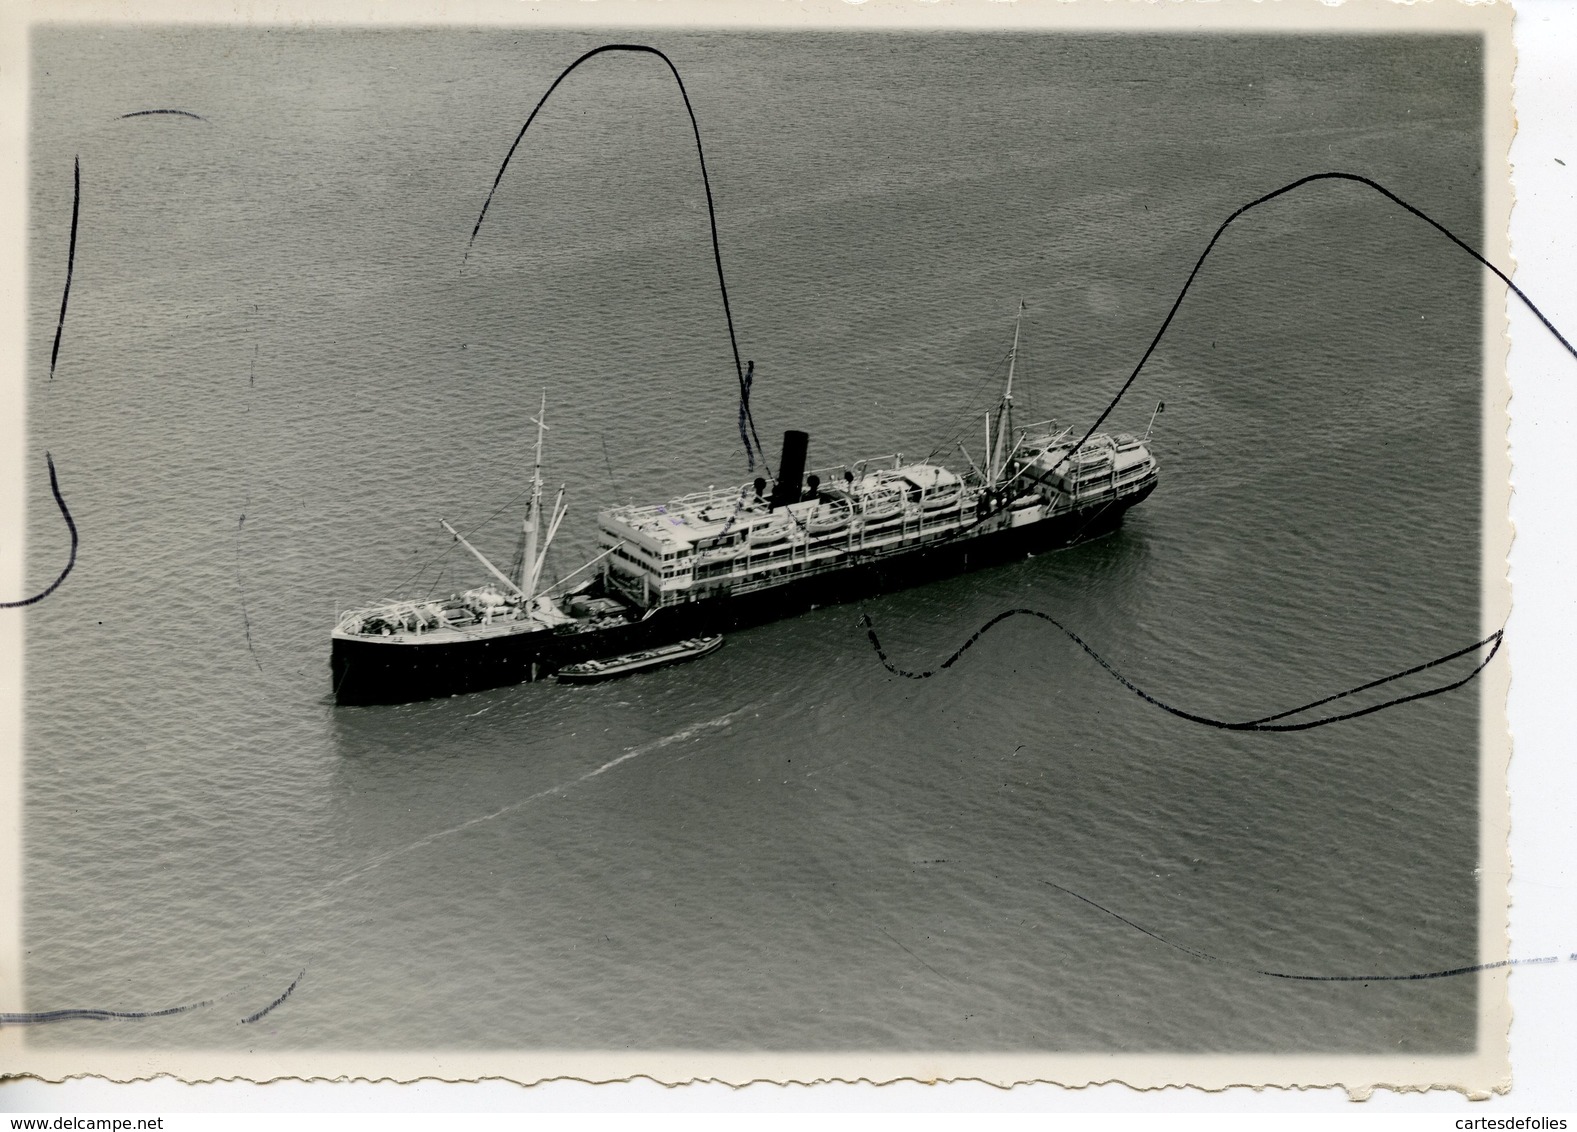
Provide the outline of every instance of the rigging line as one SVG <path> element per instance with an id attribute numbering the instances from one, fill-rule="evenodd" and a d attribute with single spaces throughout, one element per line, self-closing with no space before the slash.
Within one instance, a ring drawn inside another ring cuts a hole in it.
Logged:
<path id="1" fill-rule="evenodd" d="M 810 530 L 808 521 L 797 516 L 785 505 L 783 513 L 794 526 L 798 527 L 807 538 L 809 548 L 813 548 L 817 541 L 825 542 L 829 538 L 837 538 L 837 535 L 824 536 L 819 541 Z M 851 561 L 875 556 L 878 551 L 850 547 L 845 551 Z M 938 536 L 935 542 L 945 542 L 978 524 L 978 522 L 968 527 L 959 527 Z M 1001 511 L 1012 502 L 1010 497 L 981 517 L 980 522 Z M 1107 504 L 1099 508 L 1079 528 L 1080 533 L 1111 505 Z M 1000 372 L 1011 351 L 1011 349 L 1002 355 L 993 373 Z M 742 488 L 740 500 L 736 505 L 735 517 L 744 505 L 744 496 Z M 966 424 L 960 427 L 954 438 L 955 442 L 961 439 Z M 921 463 L 927 463 L 940 449 L 934 449 Z M 732 526 L 732 517 L 728 526 Z"/>
<path id="2" fill-rule="evenodd" d="M 993 386 L 1007 359 L 1006 351 L 992 370 L 977 378 L 975 386 L 967 392 L 963 407 L 951 415 L 947 427 L 952 430 L 951 434 L 935 446 L 922 462 L 928 462 L 940 454 L 951 450 L 982 413 L 995 405 L 996 396 Z M 986 399 L 980 399 L 983 391 Z"/>
<path id="3" fill-rule="evenodd" d="M 1530 298 L 1510 277 L 1438 221 L 1372 179 L 1356 174 L 1337 172 L 1323 172 L 1306 176 L 1240 206 L 1217 229 L 1195 263 L 1166 316 L 1136 366 L 1083 437 L 1049 470 L 1056 471 L 1093 436 L 1136 380 L 1170 326 L 1206 260 L 1228 227 L 1248 211 L 1311 183 L 1329 180 L 1348 181 L 1369 187 L 1436 230 L 1502 281 L 1570 355 L 1577 359 L 1577 349 Z M 1005 500 L 990 508 L 968 526 L 961 526 L 941 536 L 937 541 L 947 541 L 966 533 L 1007 508 L 1011 501 Z"/>
<path id="4" fill-rule="evenodd" d="M 425 573 L 435 562 L 441 562 L 454 549 L 455 541 L 451 539 L 444 544 L 442 551 L 431 550 L 403 580 L 391 589 L 397 593 Z M 531 489 L 529 485 L 515 493 L 489 516 L 465 529 L 462 534 L 468 538 L 499 517 Z M 520 469 L 530 456 L 528 452 L 520 454 L 502 475 L 511 476 Z"/>
<path id="5" fill-rule="evenodd" d="M 390 592 L 398 592 L 425 573 L 435 562 L 442 562 L 452 551 L 456 542 L 451 538 L 444 546 L 441 552 L 435 551 L 431 552 L 408 574 Z M 532 489 L 528 486 L 518 491 L 487 517 L 465 529 L 462 533 L 463 537 L 470 537 L 483 528 L 494 521 Z"/>
<path id="6" fill-rule="evenodd" d="M 439 569 L 435 574 L 434 579 L 423 600 L 425 601 L 430 599 L 432 594 L 438 587 L 442 581 L 448 569 L 447 564 L 441 564 Z"/>
<path id="7" fill-rule="evenodd" d="M 467 246 L 466 257 L 474 244 L 488 209 L 511 159 L 537 115 L 559 85 L 580 66 L 598 55 L 614 52 L 624 52 L 654 55 L 666 64 L 677 85 L 692 127 L 706 200 L 714 262 L 739 386 L 741 411 L 754 441 L 755 454 L 746 443 L 746 453 L 753 471 L 756 456 L 771 475 L 765 450 L 761 444 L 749 404 L 749 385 L 737 342 L 721 257 L 715 206 L 698 122 L 686 88 L 675 64 L 663 51 L 649 45 L 633 44 L 604 44 L 585 53 L 561 71 L 534 107 L 505 156 L 480 212 Z"/>
<path id="8" fill-rule="evenodd" d="M 532 490 L 529 484 L 519 490 L 485 518 L 462 530 L 462 536 L 469 538 L 494 521 L 523 497 Z M 412 580 L 422 575 L 436 561 L 441 562 L 454 550 L 455 540 L 449 539 L 440 553 L 429 553 L 406 578 L 393 589 L 396 591 L 403 590 Z M 506 474 L 510 474 L 519 469 L 528 458 L 528 454 L 522 454 L 510 468 Z"/>
<path id="9" fill-rule="evenodd" d="M 80 201 L 80 156 L 74 158 L 74 184 L 72 218 L 68 246 L 68 267 L 59 316 L 51 354 L 49 377 L 53 378 L 60 348 L 74 269 L 74 261 L 77 242 Z"/>
<path id="10" fill-rule="evenodd" d="M 79 536 L 76 524 L 60 492 L 56 470 L 50 453 L 45 451 L 52 494 L 70 533 L 71 543 L 68 561 L 56 579 L 43 590 L 33 596 L 13 601 L 0 601 L 0 608 L 17 608 L 35 604 L 52 594 L 64 581 L 74 568 L 77 558 L 79 543 Z"/>
<path id="11" fill-rule="evenodd" d="M 508 500 L 487 517 L 464 531 L 462 537 L 470 537 L 494 521 L 522 497 L 533 489 L 528 485 L 517 492 Z M 445 548 L 443 555 L 444 558 L 452 551 L 456 541 L 452 538 Z M 422 570 L 433 560 L 429 557 L 424 563 Z"/>
<path id="12" fill-rule="evenodd" d="M 1425 663 L 1266 717 L 1238 722 L 1222 720 L 1178 708 L 1145 691 L 1117 669 L 1085 641 L 1048 614 L 1025 607 L 1006 610 L 990 619 L 936 668 L 918 673 L 897 668 L 882 649 L 869 613 L 860 615 L 869 639 L 883 666 L 891 673 L 909 679 L 927 679 L 950 667 L 988 631 L 1015 615 L 1030 616 L 1050 623 L 1096 661 L 1106 672 L 1146 702 L 1170 714 L 1195 723 L 1228 731 L 1275 732 L 1303 731 L 1370 715 L 1393 707 L 1452 691 L 1472 681 L 1494 658 L 1503 642 L 1504 630 L 1498 630 L 1478 642 Z M 1364 708 L 1297 723 L 1273 722 L 1447 663 L 1489 645 L 1489 652 L 1466 677 Z"/>
<path id="13" fill-rule="evenodd" d="M 441 550 L 431 550 L 399 583 L 389 588 L 387 592 L 400 593 L 426 573 L 435 563 L 439 563 L 439 577 L 444 569 L 443 561 L 457 545 L 451 537 Z"/>
<path id="14" fill-rule="evenodd" d="M 1524 965 L 1550 964 L 1560 961 L 1559 955 L 1524 959 L 1512 958 L 1427 972 L 1399 974 L 1347 975 L 1327 975 L 1288 973 L 1261 969 L 1223 959 L 1217 956 L 1176 943 L 1081 894 L 1051 881 L 1042 882 L 1076 899 L 1152 939 L 1186 955 L 1266 977 L 1286 980 L 1312 982 L 1401 982 L 1430 980 Z"/>
<path id="15" fill-rule="evenodd" d="M 530 491 L 532 487 L 528 486 L 518 491 L 513 496 L 486 518 L 467 529 L 465 533 L 468 537 L 494 521 L 507 510 L 516 503 L 519 499 Z"/>
<path id="16" fill-rule="evenodd" d="M 963 403 L 953 414 L 951 423 L 957 423 L 959 433 L 971 427 L 975 419 L 986 409 L 994 407 L 999 397 L 998 391 L 1012 351 L 1008 349 L 1003 351 L 989 370 L 979 371 L 972 387 L 966 391 Z"/>

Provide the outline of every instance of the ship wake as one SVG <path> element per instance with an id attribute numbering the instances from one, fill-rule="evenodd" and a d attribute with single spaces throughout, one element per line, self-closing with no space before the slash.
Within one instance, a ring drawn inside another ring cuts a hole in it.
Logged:
<path id="1" fill-rule="evenodd" d="M 326 884 L 325 891 L 340 887 L 364 876 L 393 860 L 475 827 L 510 815 L 535 802 L 562 794 L 623 764 L 642 756 L 712 731 L 722 729 L 759 705 L 752 702 L 729 713 L 691 724 L 673 733 L 629 749 L 618 756 L 576 777 L 531 794 L 505 806 L 427 835 L 417 840 L 375 856 L 354 870 Z"/>

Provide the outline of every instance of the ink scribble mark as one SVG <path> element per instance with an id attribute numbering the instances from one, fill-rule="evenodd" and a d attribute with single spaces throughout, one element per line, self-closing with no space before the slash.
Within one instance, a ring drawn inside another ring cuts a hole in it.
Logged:
<path id="1" fill-rule="evenodd" d="M 112 1021 L 121 1020 L 140 1020 L 172 1016 L 182 1014 L 212 1005 L 212 999 L 189 1004 L 152 1011 L 119 1011 L 103 1009 L 66 1009 L 37 1012 L 11 1013 L 0 1013 L 0 1025 L 32 1025 L 74 1020 Z"/>
<path id="2" fill-rule="evenodd" d="M 158 109 L 150 109 L 132 112 L 120 115 L 120 119 L 124 119 L 154 115 L 179 116 L 195 119 L 201 121 L 207 121 L 202 116 L 189 111 L 178 109 L 162 108 Z"/>
<path id="3" fill-rule="evenodd" d="M 1306 176 L 1244 204 L 1232 213 L 1218 228 L 1195 263 L 1169 311 L 1133 371 L 1082 439 L 1065 454 L 1051 470 L 1055 471 L 1094 435 L 1139 375 L 1168 329 L 1205 262 L 1228 227 L 1251 210 L 1312 183 L 1324 181 L 1346 181 L 1366 186 L 1430 226 L 1500 279 L 1573 357 L 1577 359 L 1577 350 L 1509 276 L 1441 223 L 1371 178 L 1356 174 L 1340 172 L 1322 172 Z"/>
<path id="4" fill-rule="evenodd" d="M 1456 690 L 1475 678 L 1493 660 L 1501 645 L 1505 630 L 1498 630 L 1482 640 L 1432 660 L 1274 714 L 1247 721 L 1231 722 L 1197 714 L 1171 705 L 1145 691 L 1119 671 L 1076 634 L 1048 614 L 1028 608 L 1015 608 L 1000 613 L 988 621 L 935 669 L 918 672 L 902 670 L 893 665 L 882 648 L 869 615 L 861 614 L 870 641 L 883 666 L 894 675 L 916 680 L 929 678 L 950 667 L 987 632 L 1006 619 L 1020 615 L 1033 617 L 1053 625 L 1124 686 L 1150 704 L 1174 716 L 1203 725 L 1233 731 L 1276 732 L 1302 731 L 1370 715 L 1399 705 Z M 1491 645 L 1489 652 L 1466 677 L 1365 708 L 1297 723 L 1284 723 L 1279 721 L 1441 665 Z"/>
<path id="5" fill-rule="evenodd" d="M 704 149 L 697 119 L 686 88 L 676 66 L 665 53 L 652 46 L 635 44 L 606 44 L 588 51 L 559 73 L 529 115 L 506 155 L 483 205 L 468 242 L 466 256 L 474 244 L 489 207 L 510 161 L 531 125 L 551 95 L 568 76 L 588 60 L 605 53 L 622 52 L 653 55 L 666 64 L 677 85 L 691 124 L 707 206 L 715 268 L 740 390 L 741 411 L 754 441 L 754 454 L 748 439 L 745 448 L 752 470 L 757 454 L 771 475 L 748 402 L 748 384 L 738 345 L 722 264 L 714 199 L 706 166 Z"/>
<path id="6" fill-rule="evenodd" d="M 996 616 L 973 635 L 937 669 L 949 667 L 985 632 L 1004 619 L 1019 614 L 1042 618 L 1057 627 L 1120 682 L 1149 703 L 1183 719 L 1226 730 L 1259 731 L 1288 731 L 1305 730 L 1359 717 L 1459 688 L 1475 678 L 1492 660 L 1501 646 L 1504 630 L 1499 630 L 1482 640 L 1430 662 L 1275 715 L 1242 722 L 1229 722 L 1194 714 L 1172 706 L 1150 695 L 1116 670 L 1079 637 L 1047 615 L 1034 610 L 1014 608 Z M 1369 177 L 1341 172 L 1325 172 L 1308 175 L 1240 206 L 1220 224 L 1197 259 L 1170 308 L 1135 367 L 1078 443 L 1069 447 L 1054 467 L 1060 467 L 1096 433 L 1141 373 L 1174 320 L 1192 286 L 1219 240 L 1234 222 L 1253 209 L 1310 184 L 1323 181 L 1346 181 L 1366 186 L 1431 227 L 1501 280 L 1571 356 L 1577 359 L 1577 348 L 1506 274 L 1440 222 Z M 1276 721 L 1450 661 L 1486 646 L 1491 645 L 1490 653 L 1463 679 L 1363 709 L 1292 725 Z M 963 535 L 1011 505 L 1013 492 L 1003 492 L 972 524 L 961 524 L 936 540 L 943 541 Z M 918 673 L 903 671 L 891 664 L 881 647 L 868 614 L 862 616 L 871 643 L 885 668 L 896 675 L 919 680 L 935 675 L 935 670 Z"/>
<path id="7" fill-rule="evenodd" d="M 246 516 L 244 509 L 239 518 L 235 545 L 236 555 L 236 578 L 240 597 L 245 635 L 248 649 L 260 673 L 264 672 L 256 652 L 250 629 L 250 623 L 241 566 L 241 540 Z M 249 492 L 242 507 L 249 506 Z"/>
<path id="8" fill-rule="evenodd" d="M 605 465 L 609 476 L 610 488 L 612 488 L 616 496 L 621 494 L 618 490 L 616 480 L 611 463 L 611 459 L 606 442 L 606 435 L 604 431 L 600 436 L 601 447 L 605 458 Z"/>
<path id="9" fill-rule="evenodd" d="M 245 1025 L 256 1022 L 284 1003 L 290 996 L 304 977 L 305 969 L 302 969 L 286 990 L 268 1005 L 257 1012 L 240 1020 L 239 1024 Z"/>
<path id="10" fill-rule="evenodd" d="M 754 471 L 755 458 L 750 437 L 747 434 L 747 424 L 749 420 L 749 395 L 754 373 L 754 361 L 750 359 L 747 363 L 741 386 L 738 420 L 738 426 L 742 444 L 745 450 L 750 471 Z"/>
<path id="11" fill-rule="evenodd" d="M 1577 359 L 1577 349 L 1530 298 L 1510 277 L 1440 222 L 1371 178 L 1356 174 L 1340 172 L 1322 172 L 1306 176 L 1263 195 L 1239 207 L 1218 227 L 1197 259 L 1168 312 L 1132 371 L 1078 443 L 1068 448 L 1051 470 L 1056 471 L 1096 433 L 1135 382 L 1167 332 L 1210 254 L 1229 227 L 1249 211 L 1309 184 L 1324 181 L 1346 181 L 1366 186 L 1427 224 L 1497 277 L 1539 321 L 1570 355 Z M 1002 492 L 1002 496 L 967 525 L 961 524 L 940 536 L 937 541 L 947 541 L 965 534 L 1008 508 L 1012 501 L 1012 492 Z"/>
<path id="12" fill-rule="evenodd" d="M 34 604 L 49 596 L 62 584 L 74 567 L 77 558 L 79 539 L 77 527 L 60 491 L 55 467 L 50 454 L 46 450 L 45 454 L 49 472 L 51 491 L 70 532 L 71 544 L 68 562 L 54 581 L 42 591 L 30 597 L 14 601 L 0 601 L 0 608 L 17 608 Z"/>
<path id="13" fill-rule="evenodd" d="M 0 1025 L 33 1025 L 76 1020 L 107 1021 L 156 1019 L 184 1014 L 214 1005 L 216 999 L 206 999 L 193 1003 L 150 1011 L 129 1011 L 89 1008 L 76 1008 L 34 1012 L 0 1013 Z M 304 968 L 281 995 L 261 1010 L 241 1020 L 241 1025 L 255 1022 L 282 1004 L 293 992 L 306 973 Z"/>
<path id="14" fill-rule="evenodd" d="M 74 187 L 72 217 L 68 247 L 68 267 L 59 316 L 51 354 L 50 381 L 53 378 L 60 348 L 74 269 L 74 262 L 77 240 L 80 204 L 80 160 L 79 156 L 74 159 Z"/>
<path id="15" fill-rule="evenodd" d="M 1079 893 L 1050 881 L 1042 882 L 1077 899 L 1133 929 L 1175 950 L 1192 957 L 1232 967 L 1265 977 L 1287 980 L 1313 982 L 1400 982 L 1432 980 L 1516 966 L 1547 964 L 1560 962 L 1560 955 L 1525 959 L 1508 959 L 1426 972 L 1400 974 L 1340 975 L 1299 974 L 1264 970 L 1222 959 L 1214 955 L 1178 944 Z"/>

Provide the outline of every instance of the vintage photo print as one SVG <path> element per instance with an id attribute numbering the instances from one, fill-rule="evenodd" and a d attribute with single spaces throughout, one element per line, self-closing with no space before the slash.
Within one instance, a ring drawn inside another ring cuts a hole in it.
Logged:
<path id="1" fill-rule="evenodd" d="M 37 6 L 7 14 L 4 111 L 21 160 L 9 174 L 5 599 L 7 833 L 0 1043 L 7 1072 L 62 1076 L 813 1080 L 817 1078 L 1448 1087 L 1479 1095 L 1507 1086 L 1506 353 L 1510 11 L 1505 5 L 698 5 L 399 7 L 237 21 L 226 6 Z"/>

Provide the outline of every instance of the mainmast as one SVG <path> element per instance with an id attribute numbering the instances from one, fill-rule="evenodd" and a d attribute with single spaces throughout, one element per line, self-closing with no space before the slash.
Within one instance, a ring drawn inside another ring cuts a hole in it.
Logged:
<path id="1" fill-rule="evenodd" d="M 995 487 L 1005 470 L 1010 454 L 1012 391 L 1024 304 L 1021 299 L 1018 307 L 1013 344 L 1009 357 L 1009 370 L 1004 393 L 998 412 L 996 441 L 988 455 L 989 486 Z"/>

